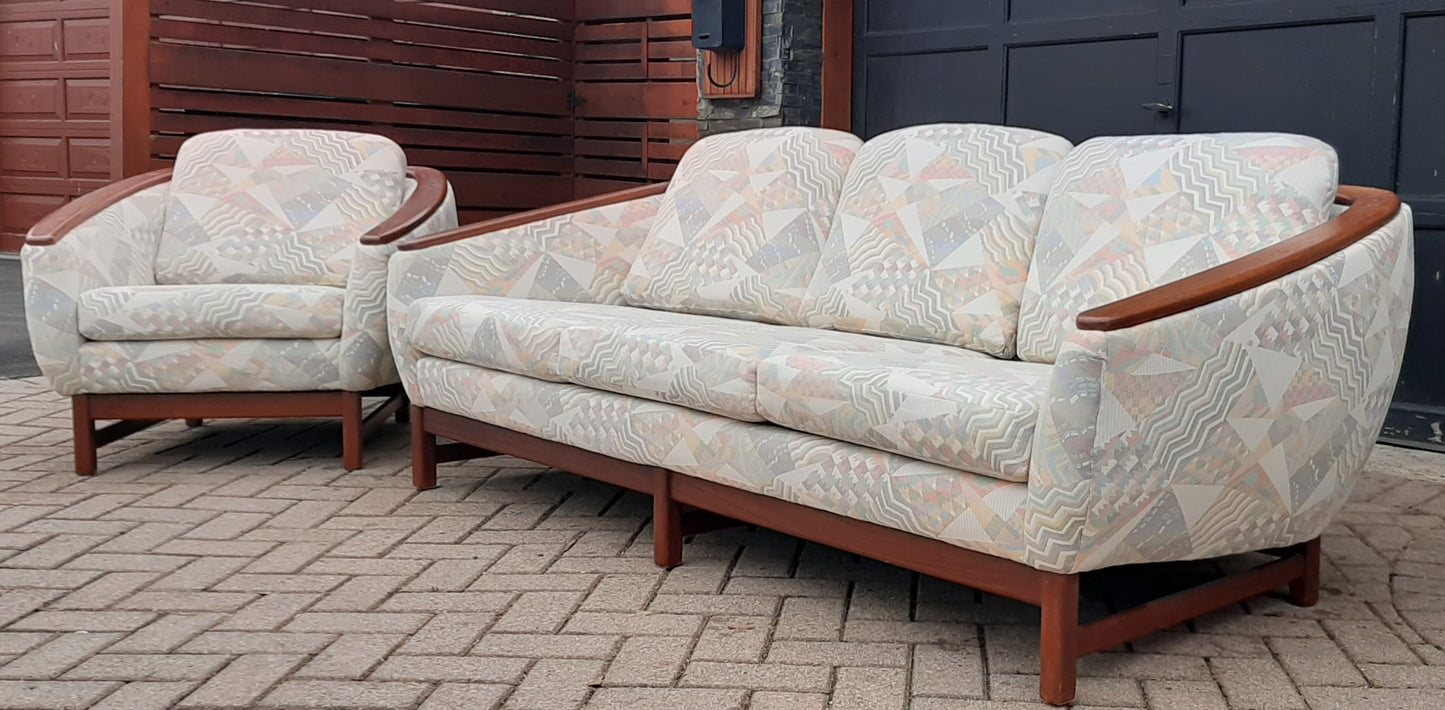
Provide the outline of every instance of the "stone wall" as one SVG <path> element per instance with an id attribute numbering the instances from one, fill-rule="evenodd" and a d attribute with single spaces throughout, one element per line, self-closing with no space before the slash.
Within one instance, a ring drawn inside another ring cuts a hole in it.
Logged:
<path id="1" fill-rule="evenodd" d="M 758 97 L 749 99 L 699 99 L 699 114 L 703 135 L 752 128 L 786 125 L 820 125 L 822 104 L 822 22 L 823 0 L 763 0 L 763 33 L 761 86 Z"/>

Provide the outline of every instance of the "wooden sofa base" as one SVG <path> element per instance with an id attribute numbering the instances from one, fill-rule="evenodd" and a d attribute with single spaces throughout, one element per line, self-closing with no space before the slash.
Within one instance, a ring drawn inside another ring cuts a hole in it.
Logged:
<path id="1" fill-rule="evenodd" d="M 72 396 L 73 433 L 76 473 L 83 476 L 95 475 L 98 465 L 98 448 L 169 419 L 184 419 L 188 427 L 200 427 L 204 419 L 243 418 L 341 417 L 343 425 L 343 462 L 346 470 L 359 470 L 364 466 L 363 442 L 389 416 L 395 415 L 398 421 L 405 422 L 409 413 L 405 394 L 399 384 L 368 391 L 164 393 L 144 394 L 82 394 Z M 368 416 L 363 417 L 363 396 L 385 396 L 388 400 Z M 98 420 L 121 420 L 100 428 L 95 425 Z"/>
<path id="2" fill-rule="evenodd" d="M 1063 705 L 1074 700 L 1077 659 L 1287 586 L 1291 603 L 1309 607 L 1318 601 L 1320 554 L 1319 539 L 1268 553 L 1277 558 L 1245 572 L 1232 574 L 1087 624 L 1079 623 L 1079 575 L 1053 573 L 901 531 L 675 473 L 662 468 L 635 464 L 436 410 L 412 406 L 413 481 L 418 490 L 436 487 L 437 462 L 496 455 L 511 455 L 654 496 L 655 563 L 670 568 L 681 564 L 684 536 L 734 522 L 755 525 L 1036 606 L 1041 607 L 1041 698 L 1050 704 Z M 684 505 L 712 514 L 693 525 L 683 514 Z M 437 445 L 439 436 L 459 443 Z"/>

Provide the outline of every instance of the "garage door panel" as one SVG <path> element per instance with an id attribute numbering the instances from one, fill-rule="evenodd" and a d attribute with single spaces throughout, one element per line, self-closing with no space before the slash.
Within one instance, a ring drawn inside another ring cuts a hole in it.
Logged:
<path id="1" fill-rule="evenodd" d="M 1012 125 L 1030 127 L 1060 134 L 1077 143 L 1094 136 L 1149 133 L 1169 130 L 1169 123 L 1157 113 L 1143 108 L 1144 104 L 1169 99 L 1167 87 L 1162 91 L 1156 81 L 1157 37 L 1020 47 L 1009 50 L 1006 122 Z"/>
<path id="2" fill-rule="evenodd" d="M 1002 69 L 999 53 L 987 50 L 962 50 L 921 54 L 873 56 L 867 59 L 864 70 L 868 101 L 863 111 L 863 132 L 868 137 L 909 125 L 946 121 L 999 123 L 1002 119 L 998 91 Z"/>
<path id="3" fill-rule="evenodd" d="M 60 88 L 60 80 L 52 78 L 38 79 L 10 80 L 0 81 L 0 116 L 18 118 L 59 118 L 63 116 Z"/>
<path id="4" fill-rule="evenodd" d="M 1010 11 L 1010 19 L 1016 21 L 1033 21 L 1069 19 L 1151 12 L 1159 7 L 1158 0 L 1012 0 Z"/>
<path id="5" fill-rule="evenodd" d="M 970 0 L 966 2 L 929 0 L 871 0 L 867 5 L 865 12 L 860 15 L 865 33 L 880 33 L 948 29 L 982 26 L 997 23 L 1005 18 L 1006 0 Z"/>
<path id="6" fill-rule="evenodd" d="M 109 42 L 109 21 L 104 18 L 67 19 L 63 23 L 63 53 L 65 59 L 91 59 L 108 56 Z"/>
<path id="7" fill-rule="evenodd" d="M 107 139 L 70 139 L 68 143 L 68 174 L 72 177 L 107 178 L 111 173 L 111 142 Z"/>
<path id="8" fill-rule="evenodd" d="M 110 82 L 105 79 L 70 79 L 65 81 L 65 108 L 67 116 L 98 117 L 108 117 L 110 100 Z"/>
<path id="9" fill-rule="evenodd" d="M 0 138 L 0 174 L 8 175 L 53 176 L 64 176 L 63 168 L 66 160 L 64 153 L 65 140 L 57 138 Z"/>
<path id="10" fill-rule="evenodd" d="M 1445 56 L 1445 16 L 1408 18 L 1406 24 L 1400 135 L 1398 159 L 1398 189 L 1404 195 L 1445 197 L 1445 120 Z M 1445 222 L 1436 221 L 1433 226 L 1445 227 Z"/>
<path id="11" fill-rule="evenodd" d="M 1367 21 L 1191 34 L 1183 38 L 1180 116 L 1181 132 L 1246 131 L 1284 131 L 1314 136 L 1332 144 L 1340 154 L 1343 182 L 1377 184 L 1387 183 L 1391 131 L 1376 129 L 1366 96 L 1371 96 L 1376 24 Z"/>

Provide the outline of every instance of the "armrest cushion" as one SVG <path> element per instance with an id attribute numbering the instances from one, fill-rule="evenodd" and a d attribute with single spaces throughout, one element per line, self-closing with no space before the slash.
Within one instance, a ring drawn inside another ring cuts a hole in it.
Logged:
<path id="1" fill-rule="evenodd" d="M 1073 572 L 1130 563 L 1203 558 L 1290 545 L 1317 537 L 1348 496 L 1379 433 L 1398 377 L 1413 293 L 1412 219 L 1407 206 L 1383 227 L 1338 252 L 1273 281 L 1187 311 L 1117 330 L 1074 332 L 1059 354 L 1040 418 L 1030 474 L 1029 554 L 1045 569 Z"/>
<path id="2" fill-rule="evenodd" d="M 55 389 L 63 395 L 76 394 L 79 384 L 77 353 L 83 340 L 78 331 L 77 301 L 83 292 L 100 287 L 154 284 L 153 262 L 164 219 L 168 182 L 151 183 L 102 205 L 97 198 L 75 209 L 68 205 L 64 212 L 41 221 L 28 237 L 21 256 L 25 283 L 25 306 L 30 340 L 38 365 Z"/>

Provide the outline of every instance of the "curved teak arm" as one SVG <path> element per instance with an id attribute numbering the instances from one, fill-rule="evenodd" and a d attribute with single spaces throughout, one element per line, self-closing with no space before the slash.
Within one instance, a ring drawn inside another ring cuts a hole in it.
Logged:
<path id="1" fill-rule="evenodd" d="M 1335 203 L 1349 207 L 1344 213 L 1326 223 L 1284 241 L 1235 260 L 1176 281 L 1081 313 L 1076 320 L 1080 330 L 1111 331 L 1135 326 L 1222 300 L 1276 280 L 1324 259 L 1363 239 L 1388 224 L 1399 212 L 1401 200 L 1395 193 L 1379 189 L 1354 186 L 1341 186 Z"/>
<path id="2" fill-rule="evenodd" d="M 170 181 L 172 173 L 171 167 L 152 171 L 121 180 L 83 195 L 53 211 L 31 228 L 25 244 L 33 246 L 47 246 L 55 244 L 70 232 L 120 200 L 150 188 Z"/>
<path id="3" fill-rule="evenodd" d="M 429 219 L 445 203 L 448 188 L 445 176 L 438 170 L 426 167 L 409 167 L 406 175 L 416 181 L 417 185 L 411 195 L 395 213 L 362 236 L 360 242 L 365 245 L 381 245 L 388 244 L 410 233 Z"/>
<path id="4" fill-rule="evenodd" d="M 410 240 L 403 240 L 397 248 L 401 251 L 411 251 L 463 240 L 568 214 L 662 194 L 666 191 L 668 183 L 656 183 L 564 203 L 476 223 Z"/>

